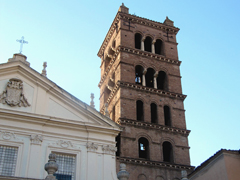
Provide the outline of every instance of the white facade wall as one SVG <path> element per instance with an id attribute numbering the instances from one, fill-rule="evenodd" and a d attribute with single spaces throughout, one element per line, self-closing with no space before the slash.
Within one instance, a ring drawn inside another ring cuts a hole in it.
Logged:
<path id="1" fill-rule="evenodd" d="M 23 63 L 17 60 L 0 65 L 0 145 L 7 146 L 17 147 L 18 151 L 16 168 L 14 176 L 28 178 L 44 179 L 47 175 L 44 166 L 48 160 L 48 155 L 52 152 L 74 155 L 76 157 L 75 174 L 76 180 L 111 180 L 109 179 L 117 180 L 116 173 L 116 159 L 115 155 L 116 149 L 116 145 L 115 138 L 121 130 L 119 126 L 112 121 L 107 117 L 101 114 L 93 108 L 80 101 L 64 90 L 52 82 Z M 11 105 L 6 102 L 6 97 L 11 96 L 6 91 L 8 81 L 13 78 L 20 79 L 23 83 L 23 93 L 30 106 L 25 106 Z"/>

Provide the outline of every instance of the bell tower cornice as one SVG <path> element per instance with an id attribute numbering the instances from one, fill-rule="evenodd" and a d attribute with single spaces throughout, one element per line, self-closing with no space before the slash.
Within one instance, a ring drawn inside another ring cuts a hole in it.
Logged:
<path id="1" fill-rule="evenodd" d="M 121 20 L 131 20 L 132 23 L 138 24 L 146 26 L 160 30 L 164 32 L 168 32 L 176 35 L 180 29 L 174 26 L 171 26 L 169 22 L 172 22 L 173 25 L 173 21 L 169 20 L 167 16 L 166 21 L 165 19 L 164 23 L 162 23 L 144 18 L 134 15 L 129 14 L 122 12 L 119 11 L 115 17 L 107 34 L 101 46 L 97 55 L 101 58 L 102 55 L 109 42 L 109 41 L 114 33 L 114 31 L 116 28 L 115 24 L 116 25 Z"/>

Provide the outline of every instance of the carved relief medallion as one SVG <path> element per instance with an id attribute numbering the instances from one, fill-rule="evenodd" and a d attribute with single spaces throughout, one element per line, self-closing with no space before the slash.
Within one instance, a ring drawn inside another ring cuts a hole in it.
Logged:
<path id="1" fill-rule="evenodd" d="M 23 83 L 20 79 L 14 78 L 11 78 L 7 84 L 7 87 L 5 91 L 0 95 L 0 99 L 3 104 L 7 103 L 8 105 L 13 106 L 19 106 L 19 107 L 23 106 L 25 107 L 30 106 L 30 105 L 25 97 L 23 93 Z"/>

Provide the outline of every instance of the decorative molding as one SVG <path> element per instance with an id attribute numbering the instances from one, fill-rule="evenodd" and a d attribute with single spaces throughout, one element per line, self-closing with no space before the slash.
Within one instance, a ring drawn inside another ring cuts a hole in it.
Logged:
<path id="1" fill-rule="evenodd" d="M 117 150 L 117 147 L 110 145 L 103 145 L 102 148 L 103 153 L 112 155 L 116 155 L 115 154 Z"/>
<path id="2" fill-rule="evenodd" d="M 126 82 L 118 81 L 115 85 L 115 86 L 112 91 L 108 98 L 107 103 L 110 104 L 111 99 L 112 99 L 119 88 L 120 87 L 124 87 L 146 92 L 158 94 L 158 95 L 173 98 L 183 100 L 187 97 L 186 95 L 170 92 L 157 89 L 148 87 Z M 104 107 L 101 107 L 103 108 L 99 111 L 102 113 L 104 112 Z"/>
<path id="3" fill-rule="evenodd" d="M 11 78 L 7 84 L 6 90 L 1 94 L 0 95 L 0 102 L 4 104 L 6 104 L 6 103 L 10 106 L 17 106 L 21 107 L 23 106 L 25 107 L 30 106 L 30 105 L 27 100 L 23 93 L 23 84 L 22 80 L 14 78 Z"/>
<path id="4" fill-rule="evenodd" d="M 173 127 L 165 126 L 157 124 L 150 123 L 138 121 L 130 119 L 121 118 L 116 122 L 120 125 L 131 125 L 133 126 L 147 128 L 156 129 L 168 132 L 168 133 L 172 133 L 181 134 L 185 136 L 188 136 L 189 135 L 191 131 L 189 130 L 177 128 Z"/>
<path id="5" fill-rule="evenodd" d="M 16 140 L 17 139 L 15 134 L 11 132 L 7 131 L 1 131 L 1 138 L 5 140 Z"/>
<path id="6" fill-rule="evenodd" d="M 98 144 L 90 142 L 87 142 L 86 146 L 88 150 L 93 152 L 97 151 L 98 148 Z"/>
<path id="7" fill-rule="evenodd" d="M 31 143 L 34 144 L 41 145 L 42 141 L 43 141 L 43 136 L 41 135 L 36 135 L 32 134 L 30 137 Z"/>
<path id="8" fill-rule="evenodd" d="M 55 147 L 59 147 L 69 149 L 79 149 L 74 145 L 73 145 L 71 141 L 58 140 L 58 141 L 55 142 L 57 143 L 49 143 L 49 145 Z"/>
<path id="9" fill-rule="evenodd" d="M 144 160 L 135 158 L 118 157 L 117 156 L 117 160 L 121 163 L 126 163 L 139 165 L 150 166 L 166 168 L 176 169 L 189 170 L 194 170 L 194 166 L 192 166 L 176 164 L 161 162 L 148 160 Z"/>

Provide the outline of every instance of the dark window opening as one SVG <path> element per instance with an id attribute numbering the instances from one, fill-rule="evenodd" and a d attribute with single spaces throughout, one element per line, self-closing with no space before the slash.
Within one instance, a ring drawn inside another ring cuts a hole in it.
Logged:
<path id="1" fill-rule="evenodd" d="M 143 71 L 143 67 L 139 65 L 138 64 L 135 68 L 135 83 L 138 84 L 142 85 L 142 81 Z"/>
<path id="2" fill-rule="evenodd" d="M 120 134 L 115 138 L 116 142 L 116 148 L 117 146 L 116 156 L 120 156 L 120 146 L 121 142 L 119 141 L 121 141 Z"/>
<path id="3" fill-rule="evenodd" d="M 144 121 L 143 105 L 143 102 L 139 100 L 136 102 L 137 110 L 137 120 L 140 121 Z"/>
<path id="4" fill-rule="evenodd" d="M 142 137 L 142 139 L 141 137 L 138 141 L 139 147 L 139 158 L 143 158 L 148 159 L 149 157 L 149 144 L 147 139 Z"/>
<path id="5" fill-rule="evenodd" d="M 144 50 L 150 52 L 152 52 L 152 41 L 151 37 L 147 36 L 144 42 Z"/>
<path id="6" fill-rule="evenodd" d="M 164 106 L 164 113 L 165 125 L 167 126 L 171 126 L 171 122 L 170 109 L 168 106 Z"/>
<path id="7" fill-rule="evenodd" d="M 145 78 L 146 78 L 146 86 L 149 87 L 153 88 L 154 86 L 154 76 L 155 72 L 154 69 L 150 68 L 148 68 L 147 71 Z"/>
<path id="8" fill-rule="evenodd" d="M 70 175 L 56 174 L 53 175 L 55 176 L 57 180 L 72 180 L 72 176 Z"/>
<path id="9" fill-rule="evenodd" d="M 163 55 L 162 46 L 162 41 L 158 39 L 157 41 L 156 39 L 155 46 L 155 54 Z"/>
<path id="10" fill-rule="evenodd" d="M 115 48 L 116 44 L 116 43 L 115 39 L 112 43 L 112 47 Z"/>
<path id="11" fill-rule="evenodd" d="M 166 73 L 164 71 L 160 71 L 158 74 L 157 83 L 157 88 L 163 90 L 167 90 L 167 86 Z"/>
<path id="12" fill-rule="evenodd" d="M 138 33 L 136 33 L 135 36 L 135 48 L 137 49 L 141 49 L 141 45 L 142 35 Z"/>
<path id="13" fill-rule="evenodd" d="M 163 148 L 163 161 L 165 162 L 169 162 L 173 163 L 173 150 L 172 146 L 170 142 L 165 141 L 162 146 L 163 146 L 162 150 Z"/>
<path id="14" fill-rule="evenodd" d="M 157 119 L 158 121 L 157 116 L 157 105 L 154 103 L 152 103 L 151 106 L 151 123 L 157 123 Z"/>

